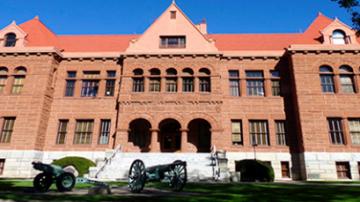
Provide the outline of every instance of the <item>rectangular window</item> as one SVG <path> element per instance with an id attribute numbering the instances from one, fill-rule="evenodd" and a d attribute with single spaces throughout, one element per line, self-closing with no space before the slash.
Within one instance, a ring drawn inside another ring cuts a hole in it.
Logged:
<path id="1" fill-rule="evenodd" d="M 353 82 L 354 84 L 352 75 L 340 75 L 341 91 L 345 93 L 355 93 L 355 89 L 353 84 Z"/>
<path id="2" fill-rule="evenodd" d="M 353 145 L 354 144 L 360 145 L 360 119 L 349 119 L 349 124 L 350 134 L 352 141 Z"/>
<path id="3" fill-rule="evenodd" d="M 232 129 L 232 143 L 235 144 L 243 144 L 242 131 L 242 124 L 241 120 L 232 120 L 231 131 Z"/>
<path id="4" fill-rule="evenodd" d="M 286 136 L 287 136 L 285 128 L 285 121 L 275 121 L 276 127 L 276 140 L 278 145 L 287 145 L 287 140 Z"/>
<path id="5" fill-rule="evenodd" d="M 166 92 L 177 92 L 177 79 L 175 78 L 166 78 Z"/>
<path id="6" fill-rule="evenodd" d="M 328 121 L 329 130 L 329 134 L 331 139 L 332 144 L 342 145 L 345 144 L 344 139 L 343 131 L 342 120 L 338 118 L 329 118 Z"/>
<path id="7" fill-rule="evenodd" d="M 110 78 L 115 78 L 116 76 L 116 71 L 107 71 L 107 77 Z"/>
<path id="8" fill-rule="evenodd" d="M 0 143 L 10 143 L 11 138 L 13 131 L 15 121 L 15 117 L 8 117 L 4 118 L 2 129 L 0 136 Z"/>
<path id="9" fill-rule="evenodd" d="M 210 77 L 199 77 L 199 88 L 200 92 L 211 92 L 211 88 Z"/>
<path id="10" fill-rule="evenodd" d="M 75 82 L 77 81 L 73 80 L 66 80 L 66 83 L 65 96 L 70 97 L 74 96 Z"/>
<path id="11" fill-rule="evenodd" d="M 160 92 L 161 90 L 161 79 L 159 78 L 150 78 L 149 81 L 149 91 L 152 92 Z"/>
<path id="12" fill-rule="evenodd" d="M 142 77 L 140 78 L 133 78 L 133 86 L 132 91 L 135 92 L 144 92 L 144 78 Z"/>
<path id="13" fill-rule="evenodd" d="M 261 71 L 246 71 L 246 75 L 247 91 L 247 95 L 250 96 L 264 96 L 264 79 L 263 72 Z"/>
<path id="14" fill-rule="evenodd" d="M 74 144 L 91 144 L 92 135 L 93 131 L 93 127 L 94 121 L 92 120 L 77 120 L 76 123 L 76 125 L 74 139 Z"/>
<path id="15" fill-rule="evenodd" d="M 334 93 L 335 91 L 333 76 L 328 74 L 322 74 L 320 75 L 322 90 L 322 92 Z"/>
<path id="16" fill-rule="evenodd" d="M 106 96 L 114 96 L 115 86 L 115 84 L 116 80 L 111 79 L 111 80 L 109 79 L 107 80 L 106 80 L 105 95 Z"/>
<path id="17" fill-rule="evenodd" d="M 269 142 L 268 123 L 267 121 L 250 121 L 250 134 L 251 144 L 254 145 L 270 145 Z"/>
<path id="18" fill-rule="evenodd" d="M 74 92 L 76 80 L 76 71 L 68 71 L 67 73 L 67 77 L 65 91 L 65 96 L 70 97 L 74 96 Z"/>
<path id="19" fill-rule="evenodd" d="M 194 92 L 194 81 L 193 77 L 184 77 L 183 80 L 183 92 Z"/>
<path id="20" fill-rule="evenodd" d="M 280 96 L 281 92 L 280 81 L 280 72 L 275 70 L 270 72 L 271 74 L 272 91 L 272 95 L 275 96 Z"/>
<path id="21" fill-rule="evenodd" d="M 229 70 L 229 81 L 230 87 L 229 85 L 230 91 L 230 95 L 233 96 L 240 96 L 240 84 L 239 71 L 237 70 Z"/>
<path id="22" fill-rule="evenodd" d="M 186 37 L 184 36 L 160 36 L 160 48 L 185 48 L 186 46 Z"/>
<path id="23" fill-rule="evenodd" d="M 2 93 L 3 92 L 6 85 L 7 77 L 8 76 L 0 76 L 0 93 Z"/>
<path id="24" fill-rule="evenodd" d="M 111 120 L 101 120 L 100 132 L 99 143 L 100 144 L 108 144 L 109 142 L 110 133 L 111 127 Z"/>
<path id="25" fill-rule="evenodd" d="M 339 179 L 351 179 L 351 174 L 349 162 L 336 162 L 336 165 L 337 175 Z"/>
<path id="26" fill-rule="evenodd" d="M 59 123 L 58 127 L 58 131 L 57 135 L 56 144 L 65 144 L 65 142 L 67 131 L 68 120 L 60 120 Z"/>
<path id="27" fill-rule="evenodd" d="M 67 73 L 67 77 L 70 78 L 76 78 L 76 71 L 68 71 Z"/>
<path id="28" fill-rule="evenodd" d="M 5 165 L 5 159 L 0 159 L 0 175 L 2 175 L 4 171 Z"/>
<path id="29" fill-rule="evenodd" d="M 170 11 L 170 15 L 171 17 L 169 18 L 173 19 L 176 19 L 176 11 Z"/>
<path id="30" fill-rule="evenodd" d="M 290 171 L 289 162 L 285 161 L 283 162 L 281 162 L 281 168 L 282 174 L 282 178 L 290 178 Z"/>
<path id="31" fill-rule="evenodd" d="M 12 88 L 12 94 L 20 94 L 24 85 L 25 76 L 14 76 L 14 80 Z"/>
<path id="32" fill-rule="evenodd" d="M 96 97 L 98 92 L 98 88 L 99 82 L 98 80 L 84 80 L 82 81 L 82 85 L 81 96 L 84 97 Z"/>

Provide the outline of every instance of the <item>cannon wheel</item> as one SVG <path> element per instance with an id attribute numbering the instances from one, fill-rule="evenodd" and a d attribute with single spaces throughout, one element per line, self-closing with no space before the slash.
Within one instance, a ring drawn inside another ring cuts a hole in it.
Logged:
<path id="1" fill-rule="evenodd" d="M 179 165 L 174 165 L 174 166 L 170 172 L 171 175 L 170 182 L 169 184 L 172 190 L 177 192 L 182 190 L 184 187 L 187 181 L 187 171 L 186 166 L 182 164 L 177 164 Z M 173 162 L 176 163 L 183 162 L 179 160 L 178 160 Z"/>
<path id="2" fill-rule="evenodd" d="M 131 165 L 129 172 L 129 176 L 128 180 L 130 191 L 134 193 L 138 193 L 142 191 L 143 190 L 146 178 L 145 164 L 140 160 L 135 160 Z"/>
<path id="3" fill-rule="evenodd" d="M 75 185 L 76 181 L 76 180 L 75 176 L 72 173 L 66 172 L 58 176 L 56 180 L 56 186 L 59 192 L 62 192 L 71 191 Z"/>
<path id="4" fill-rule="evenodd" d="M 33 185 L 36 191 L 43 192 L 47 192 L 49 189 L 51 185 L 53 180 L 52 179 L 52 175 L 44 173 L 40 173 L 34 178 Z"/>

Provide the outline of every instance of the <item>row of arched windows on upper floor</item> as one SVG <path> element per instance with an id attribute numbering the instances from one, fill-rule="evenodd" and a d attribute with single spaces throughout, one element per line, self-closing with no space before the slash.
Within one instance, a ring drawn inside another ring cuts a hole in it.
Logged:
<path id="1" fill-rule="evenodd" d="M 348 65 L 344 65 L 340 66 L 336 74 L 335 75 L 333 68 L 328 65 L 324 65 L 319 68 L 321 82 L 322 92 L 327 93 L 335 93 L 339 92 L 346 93 L 355 93 L 359 90 L 356 87 L 355 74 L 353 70 L 353 68 Z"/>
<path id="2" fill-rule="evenodd" d="M 165 92 L 178 92 L 180 86 L 182 92 L 195 92 L 195 81 L 198 80 L 198 86 L 199 84 L 198 92 L 211 92 L 211 71 L 207 68 L 201 68 L 196 75 L 191 68 L 184 68 L 180 74 L 179 74 L 175 68 L 169 68 L 165 70 L 166 74 L 164 75 L 161 74 L 161 70 L 157 68 L 153 68 L 149 70 L 149 75 L 145 78 L 143 69 L 139 68 L 133 70 L 133 74 L 132 78 L 133 82 L 132 92 L 143 92 L 148 90 L 148 92 L 162 92 L 162 82 L 165 82 L 164 89 Z M 145 86 L 145 79 L 148 79 L 148 87 Z"/>
<path id="3" fill-rule="evenodd" d="M 21 67 L 16 67 L 13 73 L 9 73 L 9 72 L 8 68 L 4 67 L 0 67 L 0 93 L 4 93 L 9 80 L 11 81 L 12 80 L 11 94 L 17 94 L 21 93 L 22 89 L 23 89 L 25 77 L 27 72 L 27 70 L 25 67 L 19 66 Z"/>
<path id="4" fill-rule="evenodd" d="M 194 71 L 190 68 L 184 68 L 182 71 L 182 75 L 180 76 L 194 76 Z M 153 68 L 149 70 L 149 75 L 152 76 L 160 76 L 161 74 L 161 70 L 157 68 Z M 199 76 L 210 76 L 211 72 L 208 68 L 201 68 L 199 71 Z M 175 76 L 179 74 L 175 68 L 169 68 L 167 69 L 166 70 L 166 75 L 169 76 Z M 133 75 L 136 76 L 140 76 L 144 75 L 144 70 L 140 68 L 138 68 L 133 70 Z"/>

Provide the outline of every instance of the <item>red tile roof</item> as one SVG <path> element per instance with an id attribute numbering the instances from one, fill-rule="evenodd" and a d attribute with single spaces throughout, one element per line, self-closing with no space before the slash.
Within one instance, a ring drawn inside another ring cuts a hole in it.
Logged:
<path id="1" fill-rule="evenodd" d="M 282 50 L 289 46 L 289 45 L 294 43 L 302 34 L 212 34 L 207 37 L 213 39 L 214 39 L 216 46 L 219 50 L 226 51 L 252 50 Z"/>
<path id="2" fill-rule="evenodd" d="M 35 18 L 19 25 L 27 34 L 27 46 L 54 46 L 67 52 L 122 52 L 126 50 L 131 40 L 139 37 L 139 35 L 56 35 L 43 24 L 38 18 Z M 333 20 L 321 14 L 317 17 L 304 33 L 276 34 L 210 34 L 206 37 L 213 39 L 217 48 L 221 51 L 261 50 L 282 50 L 288 47 L 292 44 L 316 44 L 320 43 L 317 39 L 321 36 L 320 31 L 330 24 Z"/>
<path id="3" fill-rule="evenodd" d="M 60 35 L 58 37 L 59 47 L 65 51 L 72 52 L 122 52 L 126 50 L 131 40 L 138 38 L 138 35 Z"/>

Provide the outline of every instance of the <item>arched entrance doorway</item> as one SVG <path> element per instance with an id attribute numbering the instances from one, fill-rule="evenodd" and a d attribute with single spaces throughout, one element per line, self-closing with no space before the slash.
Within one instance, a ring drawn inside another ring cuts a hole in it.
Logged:
<path id="1" fill-rule="evenodd" d="M 209 122 L 203 119 L 193 119 L 188 125 L 189 132 L 188 135 L 188 142 L 196 146 L 197 150 L 197 152 L 210 152 L 211 148 L 211 126 Z"/>
<path id="2" fill-rule="evenodd" d="M 129 142 L 132 142 L 134 146 L 136 146 L 140 148 L 141 152 L 149 152 L 150 150 L 151 135 L 150 128 L 151 130 L 151 126 L 150 122 L 144 119 L 136 119 L 132 121 L 131 121 L 129 125 L 129 138 L 128 136 Z"/>
<path id="3" fill-rule="evenodd" d="M 175 152 L 180 150 L 181 148 L 181 134 L 180 130 L 181 126 L 179 122 L 173 119 L 165 119 L 159 124 L 160 134 L 160 144 L 161 152 Z"/>

